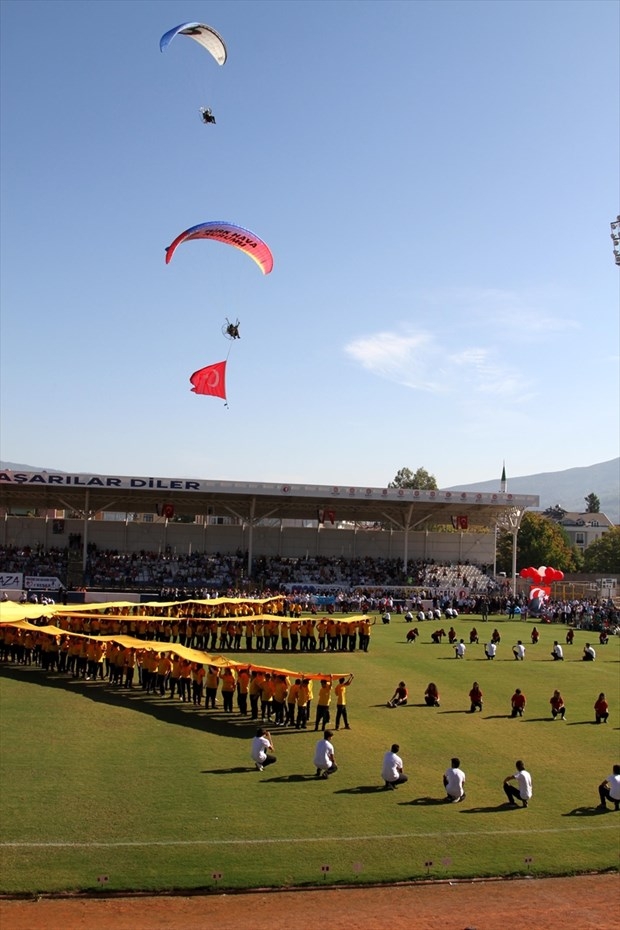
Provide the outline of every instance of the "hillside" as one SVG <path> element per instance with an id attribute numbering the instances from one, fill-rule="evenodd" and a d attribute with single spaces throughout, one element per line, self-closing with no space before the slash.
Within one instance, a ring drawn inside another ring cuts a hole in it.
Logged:
<path id="1" fill-rule="evenodd" d="M 610 461 L 585 467 L 572 468 L 562 471 L 545 473 L 516 477 L 507 477 L 507 491 L 517 494 L 537 494 L 540 498 L 540 510 L 557 505 L 570 512 L 583 512 L 586 506 L 584 498 L 592 492 L 599 498 L 602 512 L 615 524 L 620 523 L 620 457 Z M 500 476 L 491 480 L 459 486 L 458 490 L 468 490 L 486 492 L 498 491 L 500 487 Z"/>

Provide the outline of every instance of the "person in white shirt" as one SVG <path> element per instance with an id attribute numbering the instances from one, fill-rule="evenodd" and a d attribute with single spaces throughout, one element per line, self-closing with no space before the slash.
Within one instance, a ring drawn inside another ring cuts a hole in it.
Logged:
<path id="1" fill-rule="evenodd" d="M 458 644 L 454 646 L 455 652 L 455 658 L 459 659 L 463 659 L 466 651 L 466 646 L 463 639 L 461 639 Z"/>
<path id="2" fill-rule="evenodd" d="M 513 654 L 516 660 L 524 660 L 525 654 L 525 647 L 520 639 L 513 648 Z"/>
<path id="3" fill-rule="evenodd" d="M 316 744 L 314 756 L 314 764 L 316 768 L 316 778 L 328 778 L 328 776 L 338 770 L 335 760 L 334 749 L 331 739 L 333 738 L 333 732 L 330 730 L 325 730 L 323 739 L 319 740 Z"/>
<path id="4" fill-rule="evenodd" d="M 583 652 L 583 658 L 582 656 L 583 661 L 594 661 L 596 657 L 596 653 L 594 649 L 590 644 L 591 643 L 586 643 Z"/>
<path id="5" fill-rule="evenodd" d="M 269 731 L 263 728 L 258 728 L 255 736 L 252 741 L 251 752 L 251 756 L 258 771 L 263 771 L 264 767 L 275 763 L 277 759 L 273 752 L 274 749 Z"/>
<path id="6" fill-rule="evenodd" d="M 553 649 L 551 654 L 555 662 L 556 661 L 563 661 L 564 657 L 563 656 L 563 651 L 562 646 L 557 642 L 559 641 L 554 641 Z"/>
<path id="7" fill-rule="evenodd" d="M 489 640 L 485 647 L 485 652 L 487 659 L 494 659 L 497 651 L 497 647 L 495 643 Z"/>
<path id="8" fill-rule="evenodd" d="M 526 770 L 523 760 L 519 760 L 514 764 L 517 770 L 515 774 L 505 777 L 503 784 L 503 788 L 506 795 L 511 806 L 516 806 L 516 798 L 520 799 L 524 808 L 528 807 L 528 803 L 532 796 L 532 781 L 530 773 Z M 513 780 L 517 782 L 516 786 L 509 783 Z"/>
<path id="9" fill-rule="evenodd" d="M 608 800 L 613 802 L 616 811 L 620 810 L 620 765 L 614 765 L 612 774 L 607 777 L 598 787 L 600 799 L 599 809 L 606 809 L 606 801 Z"/>
<path id="10" fill-rule="evenodd" d="M 456 757 L 451 759 L 451 767 L 446 770 L 443 777 L 443 783 L 446 790 L 447 798 L 450 802 L 455 803 L 463 801 L 466 795 L 463 789 L 466 778 L 465 774 L 460 767 L 460 759 Z"/>
<path id="11" fill-rule="evenodd" d="M 398 785 L 406 783 L 409 777 L 403 771 L 403 763 L 402 758 L 398 755 L 399 751 L 399 744 L 393 744 L 390 751 L 384 754 L 381 774 L 384 781 L 386 789 L 394 790 Z"/>

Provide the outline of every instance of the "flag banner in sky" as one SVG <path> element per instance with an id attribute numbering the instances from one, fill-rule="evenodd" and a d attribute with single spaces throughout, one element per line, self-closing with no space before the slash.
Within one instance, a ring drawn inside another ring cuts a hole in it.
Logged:
<path id="1" fill-rule="evenodd" d="M 226 399 L 225 377 L 226 361 L 207 366 L 193 373 L 190 378 L 190 382 L 193 384 L 192 391 L 198 394 L 212 395 Z"/>

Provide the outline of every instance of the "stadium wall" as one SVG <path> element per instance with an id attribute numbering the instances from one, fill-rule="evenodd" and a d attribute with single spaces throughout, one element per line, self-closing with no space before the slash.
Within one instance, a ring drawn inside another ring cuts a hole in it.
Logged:
<path id="1" fill-rule="evenodd" d="M 87 541 L 102 549 L 127 553 L 144 551 L 164 553 L 167 549 L 178 556 L 199 552 L 208 554 L 246 552 L 250 545 L 249 525 L 204 525 L 169 522 L 147 523 L 116 521 L 89 521 Z M 256 526 L 252 535 L 252 561 L 260 557 L 342 557 L 348 559 L 370 556 L 374 558 L 403 558 L 405 540 L 403 531 L 361 530 L 323 526 L 319 528 Z M 469 562 L 490 565 L 494 563 L 494 533 L 410 531 L 408 538 L 408 561 L 431 560 L 441 563 Z M 9 516 L 1 521 L 0 541 L 3 546 L 56 548 L 66 548 L 72 534 L 84 534 L 84 521 L 67 519 L 62 522 L 62 533 L 54 532 L 54 520 Z"/>

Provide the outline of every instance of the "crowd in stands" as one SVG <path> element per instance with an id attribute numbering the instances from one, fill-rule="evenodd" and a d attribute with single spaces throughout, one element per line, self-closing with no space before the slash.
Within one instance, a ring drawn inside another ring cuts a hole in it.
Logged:
<path id="1" fill-rule="evenodd" d="M 117 550 L 102 550 L 91 543 L 87 548 L 87 556 L 84 574 L 84 586 L 91 589 L 120 590 L 178 588 L 189 590 L 204 589 L 222 591 L 250 583 L 261 589 L 280 590 L 293 588 L 304 591 L 332 591 L 402 587 L 422 588 L 426 597 L 440 592 L 445 594 L 489 592 L 496 589 L 495 583 L 477 566 L 468 564 L 442 565 L 420 560 L 409 562 L 406 569 L 401 558 L 346 558 L 310 557 L 303 558 L 259 557 L 254 561 L 250 580 L 247 571 L 247 554 L 239 551 L 231 555 L 195 553 L 180 555 L 173 551 L 124 553 Z M 0 547 L 0 567 L 2 571 L 57 576 L 64 583 L 67 573 L 69 550 L 65 548 L 21 547 Z"/>
<path id="2" fill-rule="evenodd" d="M 247 553 L 221 554 L 192 553 L 181 555 L 174 551 L 125 553 L 115 550 L 103 550 L 89 543 L 84 578 L 84 589 L 126 592 L 157 592 L 160 600 L 182 600 L 239 594 L 256 597 L 266 593 L 283 592 L 303 609 L 345 613 L 392 610 L 397 613 L 431 607 L 445 612 L 453 609 L 461 613 L 513 615 L 517 606 L 526 619 L 528 606 L 525 597 L 512 598 L 506 585 L 501 589 L 482 567 L 464 562 L 448 565 L 419 560 L 408 563 L 406 570 L 401 559 L 325 557 L 287 558 L 278 556 L 256 558 L 248 578 Z M 0 547 L 0 572 L 56 577 L 66 586 L 69 552 L 67 548 L 19 547 Z M 598 629 L 601 625 L 617 621 L 617 612 L 611 602 L 601 603 L 593 598 L 550 601 L 544 605 L 542 613 L 545 620 L 567 624 L 586 629 Z"/>

